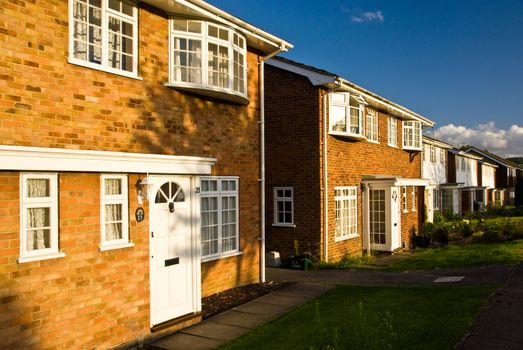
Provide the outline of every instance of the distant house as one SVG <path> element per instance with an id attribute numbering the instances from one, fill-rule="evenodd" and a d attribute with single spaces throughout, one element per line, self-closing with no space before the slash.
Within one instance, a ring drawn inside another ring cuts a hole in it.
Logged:
<path id="1" fill-rule="evenodd" d="M 266 91 L 267 213 L 266 217 L 267 235 L 267 249 L 279 251 L 283 258 L 295 253 L 295 242 L 299 253 L 308 252 L 324 260 L 337 260 L 346 255 L 359 255 L 365 250 L 392 251 L 409 246 L 413 235 L 418 234 L 423 216 L 424 189 L 430 182 L 421 178 L 422 129 L 433 125 L 432 121 L 332 73 L 285 59 L 277 57 L 268 61 L 266 68 Z"/>
<path id="2" fill-rule="evenodd" d="M 483 158 L 485 162 L 496 166 L 495 177 L 496 187 L 492 192 L 492 202 L 496 205 L 500 206 L 505 205 L 514 205 L 515 203 L 517 178 L 518 180 L 518 174 L 521 170 L 518 165 L 510 161 L 492 153 L 486 150 L 482 150 L 475 147 L 471 147 L 466 150 L 469 154 L 474 154 Z"/>
<path id="3" fill-rule="evenodd" d="M 201 297 L 226 289 L 260 281 L 263 272 L 260 215 L 263 201 L 261 179 L 263 104 L 263 60 L 292 46 L 288 43 L 200 0 L 144 0 L 139 2 L 123 0 L 70 0 L 66 1 L 24 1 L 2 2 L 0 19 L 0 211 L 4 220 L 0 228 L 1 348 L 66 349 L 104 349 L 165 332 L 201 320 Z"/>
<path id="4" fill-rule="evenodd" d="M 429 183 L 425 190 L 425 205 L 427 212 L 427 221 L 433 222 L 434 212 L 441 211 L 442 205 L 442 201 L 441 196 L 443 187 L 447 186 L 448 180 L 448 153 L 453 147 L 452 145 L 436 139 L 423 135 L 423 146 L 422 169 L 422 178 L 427 179 Z"/>

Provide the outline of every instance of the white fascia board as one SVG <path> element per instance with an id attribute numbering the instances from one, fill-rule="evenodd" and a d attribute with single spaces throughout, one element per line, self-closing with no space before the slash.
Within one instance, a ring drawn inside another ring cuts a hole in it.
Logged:
<path id="1" fill-rule="evenodd" d="M 275 59 L 269 59 L 266 64 L 288 71 L 308 78 L 313 86 L 321 86 L 330 85 L 336 83 L 337 79 L 335 76 L 324 74 L 309 70 L 304 67 L 299 66 L 285 62 L 280 61 Z"/>
<path id="2" fill-rule="evenodd" d="M 483 157 L 488 159 L 508 168 L 514 168 L 511 165 L 500 161 L 497 159 L 492 157 L 487 154 L 486 154 L 480 150 L 473 148 L 475 149 L 469 149 L 469 151 L 474 151 L 472 152 L 478 153 Z"/>
<path id="3" fill-rule="evenodd" d="M 432 145 L 440 148 L 447 149 L 452 149 L 453 147 L 453 146 L 449 144 L 439 140 L 429 139 L 424 136 L 423 135 L 422 142 L 425 144 Z"/>
<path id="4" fill-rule="evenodd" d="M 189 10 L 194 15 L 203 17 L 225 25 L 246 34 L 248 38 L 260 41 L 275 49 L 271 50 L 266 50 L 268 53 L 282 48 L 287 49 L 293 48 L 293 45 L 242 20 L 203 1 L 199 0 L 140 0 L 143 2 L 161 9 L 170 14 L 177 15 L 181 6 Z"/>
<path id="5" fill-rule="evenodd" d="M 177 156 L 150 154 L 118 152 L 80 150 L 49 148 L 12 146 L 0 145 L 0 170 L 23 171 L 57 171 L 90 172 L 137 173 L 210 175 L 211 167 L 217 162 L 215 158 L 185 156 Z"/>

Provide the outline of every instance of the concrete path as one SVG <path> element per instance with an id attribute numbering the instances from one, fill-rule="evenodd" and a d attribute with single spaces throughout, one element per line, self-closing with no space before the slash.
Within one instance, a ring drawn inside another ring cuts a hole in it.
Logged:
<path id="1" fill-rule="evenodd" d="M 307 283 L 298 283 L 290 285 L 210 318 L 198 324 L 184 329 L 150 343 L 144 344 L 144 349 L 163 350 L 198 350 L 211 349 L 236 338 L 275 318 L 308 301 L 318 297 L 335 286 Z"/>
<path id="2" fill-rule="evenodd" d="M 278 268 L 267 268 L 266 271 L 267 280 L 278 282 L 290 281 L 291 282 L 307 282 L 329 284 L 348 284 L 371 285 L 388 285 L 409 284 L 420 285 L 433 284 L 436 279 L 443 277 L 452 277 L 461 276 L 465 277 L 457 284 L 467 285 L 505 284 L 505 283 L 514 270 L 515 266 L 495 265 L 497 266 L 477 267 L 463 269 L 420 271 L 394 272 L 386 272 L 370 270 L 310 270 L 306 271 L 282 269 Z"/>
<path id="3" fill-rule="evenodd" d="M 519 350 L 523 349 L 523 263 L 521 263 L 503 288 L 498 289 L 494 295 L 490 300 L 489 305 L 478 318 L 475 324 L 463 340 L 460 349 L 465 350 Z"/>

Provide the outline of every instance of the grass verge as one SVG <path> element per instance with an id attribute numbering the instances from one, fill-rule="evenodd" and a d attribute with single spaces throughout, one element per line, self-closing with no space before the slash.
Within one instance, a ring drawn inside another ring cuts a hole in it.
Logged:
<path id="1" fill-rule="evenodd" d="M 495 287 L 383 287 L 361 286 L 339 286 L 323 296 L 302 306 L 286 315 L 267 324 L 220 348 L 229 350 L 236 349 L 302 349 L 317 350 L 354 349 L 453 349 L 470 326 L 489 296 L 494 291 Z"/>
<path id="2" fill-rule="evenodd" d="M 455 268 L 501 264 L 510 264 L 519 262 L 523 260 L 523 240 L 518 240 L 500 243 L 460 245 L 450 245 L 446 247 L 424 249 L 401 261 L 395 262 L 384 269 L 390 271 L 411 270 L 424 270 L 450 268 Z"/>

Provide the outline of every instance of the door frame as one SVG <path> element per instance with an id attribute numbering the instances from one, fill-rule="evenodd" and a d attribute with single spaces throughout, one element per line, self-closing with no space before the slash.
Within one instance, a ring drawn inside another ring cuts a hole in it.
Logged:
<path id="1" fill-rule="evenodd" d="M 163 183 L 169 181 L 177 182 L 178 179 L 189 179 L 189 191 L 184 195 L 190 202 L 188 207 L 190 220 L 190 238 L 192 262 L 192 270 L 191 279 L 192 283 L 193 313 L 197 313 L 201 311 L 201 264 L 200 233 L 201 229 L 200 210 L 200 201 L 196 189 L 200 188 L 200 176 L 178 175 L 148 175 L 146 181 L 148 188 L 149 212 L 149 257 L 148 261 L 150 262 L 150 256 L 153 255 L 151 240 L 152 236 L 152 228 L 151 224 L 155 218 L 151 207 L 154 202 L 155 194 Z M 149 263 L 149 304 L 150 326 L 152 327 L 162 323 L 172 321 L 168 320 L 158 323 L 153 323 L 152 296 L 153 289 L 151 265 Z M 175 319 L 185 315 L 178 315 Z"/>

